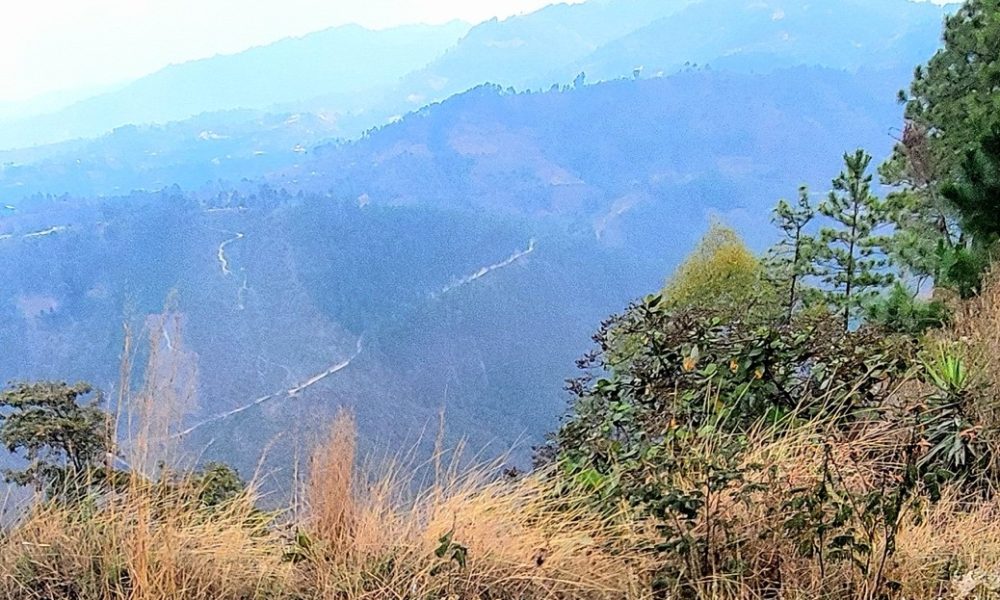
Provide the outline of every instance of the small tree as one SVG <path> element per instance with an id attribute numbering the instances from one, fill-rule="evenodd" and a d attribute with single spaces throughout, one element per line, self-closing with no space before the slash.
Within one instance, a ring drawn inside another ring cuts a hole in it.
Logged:
<path id="1" fill-rule="evenodd" d="M 237 471 L 227 464 L 213 461 L 208 463 L 202 468 L 191 475 L 188 483 L 197 493 L 202 506 L 209 507 L 220 506 L 239 496 L 245 490 L 245 486 Z"/>
<path id="2" fill-rule="evenodd" d="M 113 450 L 109 424 L 109 415 L 98 406 L 99 398 L 88 383 L 79 383 L 72 386 L 61 382 L 16 383 L 0 395 L 0 409 L 6 409 L 0 420 L 0 441 L 11 453 L 21 453 L 30 465 L 22 470 L 5 470 L 6 481 L 22 485 L 33 485 L 38 492 L 44 490 L 50 495 L 69 494 L 88 484 L 103 480 L 106 458 Z M 80 401 L 94 395 L 88 404 Z"/>
<path id="3" fill-rule="evenodd" d="M 886 223 L 884 207 L 881 202 L 871 191 L 872 176 L 867 173 L 872 157 L 863 150 L 859 149 L 852 154 L 844 154 L 845 169 L 833 182 L 833 188 L 828 197 L 819 207 L 819 212 L 833 221 L 833 226 L 821 228 L 820 241 L 815 259 L 816 273 L 825 287 L 825 297 L 830 304 L 842 313 L 844 330 L 849 328 L 851 317 L 855 314 L 884 287 L 893 281 L 892 274 L 884 272 L 888 262 L 884 250 L 887 241 L 875 232 Z"/>
<path id="4" fill-rule="evenodd" d="M 783 234 L 782 240 L 770 250 L 768 258 L 768 269 L 771 276 L 788 287 L 785 301 L 786 318 L 790 319 L 801 298 L 800 289 L 803 279 L 812 272 L 812 259 L 815 252 L 815 239 L 807 233 L 806 229 L 816 216 L 816 212 L 809 202 L 809 194 L 807 186 L 800 186 L 797 204 L 793 205 L 784 199 L 780 200 L 773 212 L 773 221 L 781 230 Z"/>
<path id="5" fill-rule="evenodd" d="M 714 222 L 696 248 L 677 269 L 664 288 L 663 295 L 666 305 L 674 309 L 693 307 L 710 308 L 722 317 L 746 317 L 763 311 L 769 315 L 775 305 L 776 295 L 774 289 L 765 278 L 765 270 L 760 260 L 750 251 L 737 233 L 729 228 Z"/>

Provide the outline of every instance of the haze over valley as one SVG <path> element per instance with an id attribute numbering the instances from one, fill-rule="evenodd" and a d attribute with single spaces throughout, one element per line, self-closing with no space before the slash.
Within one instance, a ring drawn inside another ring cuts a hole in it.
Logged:
<path id="1" fill-rule="evenodd" d="M 478 23 L 410 25 L 374 30 L 348 24 L 226 55 L 177 64 L 49 111 L 0 120 L 0 340 L 0 372 L 6 380 L 78 379 L 116 390 L 126 322 L 137 339 L 136 365 L 153 353 L 177 376 L 170 384 L 187 400 L 173 432 L 191 449 L 252 471 L 266 446 L 275 469 L 286 467 L 296 441 L 344 405 L 354 410 L 364 439 L 380 446 L 412 444 L 445 413 L 448 435 L 495 456 L 514 448 L 510 461 L 523 467 L 567 407 L 562 385 L 600 320 L 661 285 L 714 219 L 730 224 L 757 250 L 775 241 L 769 208 L 804 184 L 826 191 L 844 150 L 864 146 L 880 159 L 888 156 L 904 122 L 895 94 L 938 47 L 947 6 L 900 1 L 590 0 Z"/>

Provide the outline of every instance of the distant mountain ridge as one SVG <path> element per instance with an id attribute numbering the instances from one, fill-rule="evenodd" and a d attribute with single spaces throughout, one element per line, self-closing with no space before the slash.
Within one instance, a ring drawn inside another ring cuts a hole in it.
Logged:
<path id="1" fill-rule="evenodd" d="M 575 65 L 572 70 L 584 71 L 596 78 L 614 78 L 640 68 L 647 76 L 675 70 L 687 62 L 746 71 L 764 71 L 798 65 L 811 65 L 850 70 L 867 69 L 908 69 L 928 59 L 933 50 L 948 8 L 928 2 L 904 0 L 703 0 L 692 4 L 674 14 L 657 20 L 603 46 Z"/>
<path id="2" fill-rule="evenodd" d="M 571 82 L 582 71 L 590 81 L 669 74 L 693 63 L 741 71 L 765 71 L 805 64 L 832 68 L 909 69 L 935 51 L 941 22 L 949 8 L 908 0 L 816 0 L 804 3 L 787 0 L 591 0 L 582 4 L 554 4 L 532 13 L 476 25 L 410 26 L 378 32 L 350 25 L 225 56 L 170 67 L 113 92 L 79 102 L 57 112 L 0 124 L 0 149 L 100 135 L 124 124 L 164 123 L 205 112 L 235 109 L 262 109 L 282 113 L 316 112 L 334 124 L 330 137 L 350 137 L 424 106 L 486 82 L 519 89 L 541 89 Z M 322 61 L 316 57 L 357 56 L 364 60 Z"/>
<path id="3" fill-rule="evenodd" d="M 407 73 L 430 62 L 468 31 L 469 24 L 455 21 L 444 25 L 414 25 L 382 30 L 371 30 L 355 25 L 336 27 L 297 38 L 291 38 L 231 55 L 225 55 L 169 66 L 151 75 L 136 80 L 120 89 L 84 100 L 54 113 L 0 124 L 0 149 L 100 135 L 116 127 L 128 124 L 163 123 L 187 118 L 204 112 L 233 109 L 257 109 L 325 94 L 362 94 L 371 89 L 391 84 Z"/>

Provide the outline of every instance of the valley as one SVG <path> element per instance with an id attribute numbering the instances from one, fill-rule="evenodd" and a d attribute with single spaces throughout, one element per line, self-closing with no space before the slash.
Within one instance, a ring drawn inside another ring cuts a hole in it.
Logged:
<path id="1" fill-rule="evenodd" d="M 810 9 L 733 7 L 730 16 L 701 2 L 614 1 L 552 7 L 503 21 L 371 32 L 337 29 L 224 57 L 174 67 L 62 111 L 0 126 L 0 145 L 11 145 L 22 131 L 66 118 L 114 130 L 88 139 L 34 139 L 48 145 L 0 152 L 0 194 L 13 208 L 0 217 L 0 335 L 9 351 L 0 357 L 0 371 L 7 380 L 53 377 L 88 380 L 110 393 L 119 385 L 123 324 L 146 337 L 148 315 L 175 315 L 181 328 L 164 332 L 166 357 L 140 345 L 133 362 L 183 360 L 192 397 L 170 432 L 196 455 L 253 470 L 267 447 L 271 469 L 285 470 L 295 448 L 340 407 L 351 407 L 370 447 L 419 445 L 444 410 L 449 437 L 523 466 L 566 408 L 563 386 L 601 319 L 662 283 L 709 224 L 718 219 L 738 228 L 756 250 L 773 242 L 769 207 L 804 183 L 824 190 L 844 149 L 862 146 L 887 156 L 901 119 L 893 94 L 906 83 L 915 56 L 934 52 L 934 36 L 917 35 L 939 27 L 942 8 L 887 0 L 832 13 L 829 0 Z M 324 48 L 364 48 L 388 42 L 363 78 L 353 65 L 332 64 L 314 81 L 303 64 L 279 77 L 272 70 Z M 185 104 L 162 99 L 173 111 L 130 116 L 111 107 L 165 90 L 214 89 L 211 81 L 235 81 L 230 97 L 218 90 Z M 864 22 L 862 48 L 882 58 L 862 64 L 840 33 L 818 34 L 821 28 Z M 718 23 L 717 36 L 700 40 L 683 37 L 693 20 Z M 251 91 L 243 77 L 255 68 L 272 87 Z M 429 54 L 397 58 L 415 43 Z M 780 30 L 795 32 L 792 43 L 774 43 Z M 890 44 L 880 42 L 885 27 L 895 31 Z M 675 36 L 675 46 L 651 44 Z"/>

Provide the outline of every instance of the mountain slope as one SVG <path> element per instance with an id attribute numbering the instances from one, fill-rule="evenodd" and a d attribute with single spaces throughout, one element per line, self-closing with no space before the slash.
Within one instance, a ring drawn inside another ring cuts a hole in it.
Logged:
<path id="1" fill-rule="evenodd" d="M 424 109 L 353 143 L 318 148 L 313 159 L 271 178 L 274 184 L 386 204 L 481 210 L 531 217 L 556 215 L 590 225 L 596 232 L 638 207 L 676 201 L 675 211 L 743 211 L 765 222 L 774 199 L 795 189 L 799 180 L 825 186 L 843 151 L 863 146 L 877 153 L 887 151 L 893 140 L 886 134 L 899 120 L 893 93 L 905 79 L 905 73 L 850 74 L 826 69 L 800 67 L 763 76 L 713 71 L 689 72 L 659 79 L 614 81 L 571 90 L 510 94 L 488 85 Z"/>
<path id="2" fill-rule="evenodd" d="M 0 148 L 26 146 L 100 134 L 124 124 L 160 123 L 185 118 L 207 111 L 241 108 L 262 108 L 278 103 L 296 101 L 325 94 L 363 95 L 373 88 L 390 85 L 405 74 L 423 66 L 456 42 L 470 27 L 465 23 L 454 22 L 439 26 L 411 26 L 375 31 L 352 25 L 334 28 L 238 53 L 175 65 L 135 81 L 121 89 L 82 101 L 55 113 L 0 124 Z"/>
<path id="3" fill-rule="evenodd" d="M 774 0 L 751 2 L 744 0 L 702 0 L 673 15 L 665 17 L 606 44 L 568 70 L 563 75 L 581 70 L 597 78 L 620 77 L 639 67 L 648 75 L 676 70 L 688 62 L 744 70 L 768 70 L 797 65 L 816 65 L 842 69 L 907 69 L 927 59 L 937 49 L 941 22 L 950 9 L 930 3 L 905 0 L 813 0 L 809 2 Z"/>

